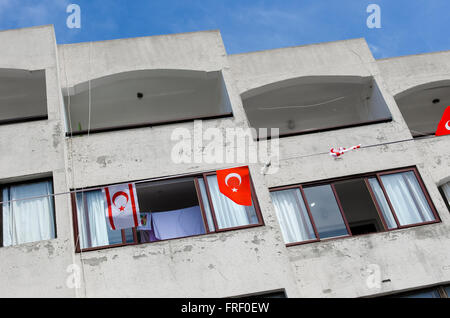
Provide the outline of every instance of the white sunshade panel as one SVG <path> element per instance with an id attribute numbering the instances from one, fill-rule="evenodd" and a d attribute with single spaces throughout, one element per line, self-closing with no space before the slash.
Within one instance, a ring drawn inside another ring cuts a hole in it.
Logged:
<path id="1" fill-rule="evenodd" d="M 357 78 L 352 81 L 346 81 L 337 78 L 320 81 L 316 78 L 311 84 L 305 80 L 299 83 L 289 82 L 286 86 L 280 85 L 274 88 L 268 88 L 243 99 L 245 110 L 253 127 L 258 128 L 279 128 L 281 134 L 312 131 L 322 129 L 349 125 L 391 118 L 390 112 L 375 82 L 370 78 Z"/>
<path id="2" fill-rule="evenodd" d="M 441 119 L 446 107 L 450 105 L 450 83 L 446 84 L 442 84 L 436 83 L 434 87 L 423 88 L 400 97 L 396 99 L 397 103 L 404 118 L 413 136 L 419 136 L 427 134 L 431 134 L 435 132 Z"/>
<path id="3" fill-rule="evenodd" d="M 26 118 L 43 117 L 47 115 L 46 85 L 45 70 L 32 71 L 24 70 L 0 69 L 0 122 Z"/>
<path id="4" fill-rule="evenodd" d="M 220 72 L 207 73 L 203 72 L 204 76 L 187 77 L 174 74 L 163 76 L 158 72 L 154 74 L 150 71 L 144 72 L 130 72 L 127 77 L 118 75 L 117 79 L 112 78 L 99 84 L 92 80 L 90 94 L 89 89 L 83 85 L 84 89 L 76 88 L 77 94 L 70 96 L 70 108 L 71 126 L 73 131 L 84 131 L 88 129 L 95 129 L 152 123 L 168 122 L 187 119 L 220 115 L 231 113 L 231 108 Z M 69 99 L 66 95 L 65 100 L 66 109 L 69 109 Z"/>

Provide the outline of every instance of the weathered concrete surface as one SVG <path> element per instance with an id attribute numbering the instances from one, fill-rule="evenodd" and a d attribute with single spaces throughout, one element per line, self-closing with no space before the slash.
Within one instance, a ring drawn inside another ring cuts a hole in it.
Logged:
<path id="1" fill-rule="evenodd" d="M 64 152 L 64 126 L 62 118 L 62 103 L 57 60 L 55 34 L 52 26 L 44 26 L 0 32 L 0 68 L 12 68 L 34 70 L 45 69 L 47 94 L 48 120 L 0 126 L 0 181 L 4 183 L 45 176 L 53 176 L 55 193 L 67 192 Z M 74 289 L 67 289 L 65 282 L 67 277 L 66 268 L 74 262 L 74 251 L 70 202 L 68 196 L 57 196 L 55 200 L 57 239 L 44 242 L 31 243 L 21 246 L 0 248 L 0 297 L 36 296 L 41 297 L 72 297 L 76 295 Z"/>
<path id="2" fill-rule="evenodd" d="M 219 33 L 215 31 L 56 46 L 51 26 L 0 32 L 0 48 L 6 43 L 8 48 L 0 50 L 0 68 L 46 69 L 49 120 L 0 127 L 0 179 L 3 183 L 25 175 L 53 174 L 56 193 L 71 189 L 185 173 L 204 172 L 231 165 L 195 163 L 177 165 L 172 162 L 170 137 L 174 128 L 186 128 L 193 134 L 193 122 L 149 128 L 134 129 L 70 138 L 65 137 L 61 89 L 114 73 L 145 69 L 185 69 L 222 72 L 235 118 L 203 121 L 203 129 L 210 127 L 248 127 L 240 95 L 255 88 L 282 80 L 303 76 L 333 75 L 374 77 L 393 116 L 392 122 L 280 139 L 280 170 L 276 175 L 260 175 L 260 165 L 249 164 L 265 226 L 217 234 L 75 254 L 70 201 L 67 195 L 56 197 L 56 208 L 58 239 L 0 249 L 0 296 L 113 297 L 224 297 L 284 289 L 289 297 L 350 297 L 371 296 L 444 283 L 450 281 L 450 216 L 437 187 L 450 177 L 449 137 L 401 142 L 412 138 L 392 95 L 423 81 L 431 81 L 450 78 L 442 66 L 450 64 L 447 52 L 404 59 L 421 59 L 427 66 L 411 71 L 412 65 L 397 60 L 394 64 L 403 66 L 391 68 L 386 61 L 375 61 L 364 40 L 360 39 L 227 56 Z M 417 166 L 443 223 L 382 233 L 285 248 L 268 189 L 271 187 L 407 166 Z M 346 154 L 342 160 L 334 160 L 326 153 L 331 146 L 348 146 L 359 143 L 370 147 Z M 66 270 L 71 263 L 80 264 L 82 278 L 80 289 L 68 289 L 66 282 L 70 275 Z M 371 265 L 380 267 L 382 280 L 391 280 L 381 284 L 381 288 L 368 288 L 367 281 Z M 121 144 L 121 154 L 116 153 L 117 144 Z M 388 145 L 378 145 L 386 142 L 398 142 Z M 409 84 L 398 86 L 403 80 Z M 423 80 L 412 80 L 416 75 Z"/>

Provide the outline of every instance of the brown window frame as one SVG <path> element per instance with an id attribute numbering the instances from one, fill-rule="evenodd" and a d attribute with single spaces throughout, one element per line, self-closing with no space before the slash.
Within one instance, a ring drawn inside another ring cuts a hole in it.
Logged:
<path id="1" fill-rule="evenodd" d="M 54 216 L 54 224 L 53 224 L 55 235 L 54 239 L 58 239 L 57 224 L 57 219 L 55 199 L 54 183 L 53 176 L 47 177 L 42 177 L 34 179 L 31 179 L 23 181 L 10 182 L 2 184 L 0 184 L 0 201 L 3 202 L 3 188 L 8 187 L 14 186 L 21 185 L 36 183 L 47 181 L 51 181 L 52 189 L 53 212 Z M 4 217 L 0 216 L 0 248 L 3 248 L 3 218 Z M 3 206 L 0 202 L 0 213 L 2 212 Z M 35 243 L 34 241 L 30 243 Z M 40 241 L 35 241 L 38 242 Z"/>
<path id="2" fill-rule="evenodd" d="M 287 243 L 287 247 L 311 243 L 359 236 L 372 235 L 378 233 L 388 232 L 408 228 L 430 224 L 440 223 L 441 220 L 422 179 L 416 166 L 404 168 L 385 170 L 376 172 L 360 174 L 355 175 L 310 182 L 288 186 L 275 187 L 268 190 L 272 192 L 294 189 L 299 189 L 309 217 L 316 236 L 316 239 L 299 242 Z M 383 175 L 395 174 L 410 171 L 414 172 L 415 176 L 428 203 L 436 220 L 405 225 L 400 225 L 395 211 L 385 189 L 381 179 Z M 335 182 L 347 180 L 357 179 L 359 178 L 363 178 L 384 228 L 383 231 L 365 234 L 356 235 L 352 235 L 349 225 L 339 198 L 336 192 L 334 185 Z M 330 185 L 334 194 L 338 206 L 349 235 L 320 239 L 319 235 L 313 218 L 310 209 L 307 199 L 304 192 L 304 188 L 322 185 Z M 392 212 L 396 225 L 394 229 L 389 229 L 380 207 L 368 180 L 368 179 L 375 177 L 379 183 L 388 204 Z"/>
<path id="3" fill-rule="evenodd" d="M 250 177 L 250 183 L 252 199 L 256 214 L 258 219 L 258 223 L 228 228 L 219 229 L 216 218 L 216 215 L 207 179 L 207 176 L 216 175 L 215 171 L 201 173 L 182 175 L 183 176 L 156 178 L 155 180 L 135 181 L 130 182 L 148 182 L 164 180 L 175 180 L 180 178 L 191 177 L 193 178 L 197 196 L 205 228 L 205 233 L 203 234 L 180 237 L 152 242 L 148 242 L 142 243 L 138 242 L 137 232 L 136 228 L 132 228 L 134 242 L 126 243 L 125 230 L 122 229 L 122 243 L 88 248 L 81 249 L 79 240 L 78 239 L 79 232 L 78 227 L 78 222 L 76 196 L 76 192 L 88 192 L 96 189 L 113 185 L 111 184 L 88 188 L 81 191 L 72 192 L 71 197 L 73 225 L 75 248 L 76 253 L 86 252 L 106 249 L 125 246 L 129 246 L 151 244 L 159 242 L 175 240 L 212 234 L 264 226 L 264 222 L 252 178 Z M 210 229 L 207 221 L 205 209 L 205 204 L 209 205 L 215 229 L 215 230 Z M 203 198 L 201 194 L 198 179 L 203 179 L 205 186 L 208 202 L 204 202 Z"/>
<path id="4" fill-rule="evenodd" d="M 443 185 L 448 183 L 445 183 L 438 187 L 440 194 L 441 194 L 443 199 L 446 206 L 450 213 L 450 205 L 447 198 L 445 193 L 443 189 Z"/>
<path id="5" fill-rule="evenodd" d="M 415 295 L 419 293 L 431 292 L 435 292 L 434 291 L 438 293 L 440 297 L 438 298 L 450 298 L 450 294 L 447 293 L 445 289 L 446 288 L 450 287 L 450 285 L 436 285 L 438 286 L 423 288 L 415 289 L 410 291 L 391 294 L 384 296 L 381 297 L 386 298 L 396 298 Z"/>

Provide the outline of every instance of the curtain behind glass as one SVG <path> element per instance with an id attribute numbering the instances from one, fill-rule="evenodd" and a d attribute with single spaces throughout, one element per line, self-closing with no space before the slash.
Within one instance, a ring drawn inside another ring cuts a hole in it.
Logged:
<path id="1" fill-rule="evenodd" d="M 434 221 L 435 217 L 417 180 L 414 172 L 410 171 L 406 172 L 380 176 L 382 181 L 391 202 L 400 224 L 401 225 L 408 225 L 430 221 Z"/>
<path id="2" fill-rule="evenodd" d="M 281 191 L 271 192 L 271 196 L 279 222 L 285 243 L 300 242 L 315 239 L 316 237 L 303 200 L 299 189 L 290 189 Z"/>
<path id="3" fill-rule="evenodd" d="M 212 201 L 213 202 L 216 219 L 219 229 L 229 228 L 254 224 L 258 224 L 258 220 L 254 206 L 243 206 L 235 203 L 220 192 L 216 175 L 206 177 L 207 179 Z M 207 205 L 207 200 L 204 205 Z"/>
<path id="4" fill-rule="evenodd" d="M 450 206 L 450 182 L 447 183 L 442 186 L 442 189 L 445 195 L 448 205 Z"/>
<path id="5" fill-rule="evenodd" d="M 388 203 L 386 199 L 383 191 L 377 179 L 375 178 L 369 178 L 368 180 L 380 208 L 385 220 L 388 227 L 388 229 L 392 229 L 397 228 L 397 225 L 394 217 Z"/>
<path id="6" fill-rule="evenodd" d="M 81 248 L 89 248 L 122 243 L 122 234 L 120 230 L 112 231 L 107 222 L 105 211 L 106 204 L 104 195 L 101 190 L 97 190 L 81 193 L 77 193 L 77 211 L 78 225 L 80 237 L 79 239 Z M 87 208 L 87 212 L 85 211 L 85 207 L 83 199 L 83 195 L 85 197 Z"/>
<path id="7" fill-rule="evenodd" d="M 9 246 L 51 239 L 55 238 L 54 207 L 52 193 L 52 181 L 43 181 L 45 182 L 31 183 L 7 187 L 3 189 L 3 195 L 4 201 L 17 200 L 33 197 L 44 196 L 39 198 L 10 202 L 3 204 L 3 246 Z"/>

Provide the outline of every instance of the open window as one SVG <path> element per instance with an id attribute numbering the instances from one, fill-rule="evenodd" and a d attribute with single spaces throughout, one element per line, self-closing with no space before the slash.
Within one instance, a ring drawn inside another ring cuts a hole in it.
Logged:
<path id="1" fill-rule="evenodd" d="M 401 112 L 413 136 L 418 137 L 430 135 L 434 135 L 437 129 L 439 123 L 445 111 L 446 107 L 450 105 L 450 81 L 439 81 L 415 87 L 399 94 L 395 98 Z"/>
<path id="2" fill-rule="evenodd" d="M 252 127 L 257 128 L 279 128 L 280 136 L 285 136 L 322 131 L 374 123 L 386 122 L 392 120 L 390 112 L 373 77 L 319 76 L 292 79 L 275 83 L 254 89 L 242 95 L 243 102 L 246 113 Z"/>
<path id="3" fill-rule="evenodd" d="M 106 199 L 101 189 L 83 191 L 73 195 L 74 215 L 76 226 L 75 231 L 77 246 L 77 251 L 135 244 L 148 243 L 166 240 L 200 235 L 262 225 L 263 223 L 260 211 L 252 187 L 252 194 L 253 202 L 252 206 L 242 206 L 235 203 L 220 193 L 216 176 L 213 172 L 200 175 L 189 176 L 178 178 L 146 182 L 136 182 L 136 189 L 141 219 L 140 227 L 123 230 L 111 230 L 106 217 Z"/>
<path id="4" fill-rule="evenodd" d="M 331 181 L 277 188 L 270 191 L 285 243 L 290 245 L 321 240 L 331 238 L 352 236 L 387 231 L 407 227 L 439 222 L 439 218 L 435 209 L 419 175 L 415 167 L 399 170 L 368 174 L 356 177 L 343 178 Z"/>
<path id="5" fill-rule="evenodd" d="M 10 184 L 0 185 L 0 202 L 4 202 L 0 206 L 1 210 L 0 219 L 0 246 L 11 246 L 40 241 L 54 239 L 56 234 L 53 192 L 53 184 L 51 179 L 42 179 L 33 181 Z"/>
<path id="6" fill-rule="evenodd" d="M 46 79 L 44 70 L 38 70 L 34 71 L 13 69 L 0 69 L 0 124 L 6 124 L 26 121 L 47 119 Z"/>
<path id="7" fill-rule="evenodd" d="M 120 129 L 141 127 L 201 119 L 226 117 L 233 115 L 221 71 L 209 72 L 178 70 L 145 70 L 120 73 L 93 80 L 72 87 L 65 91 L 65 106 L 70 122 L 68 122 L 69 132 L 74 135 L 87 133 L 88 129 L 92 133 Z"/>

